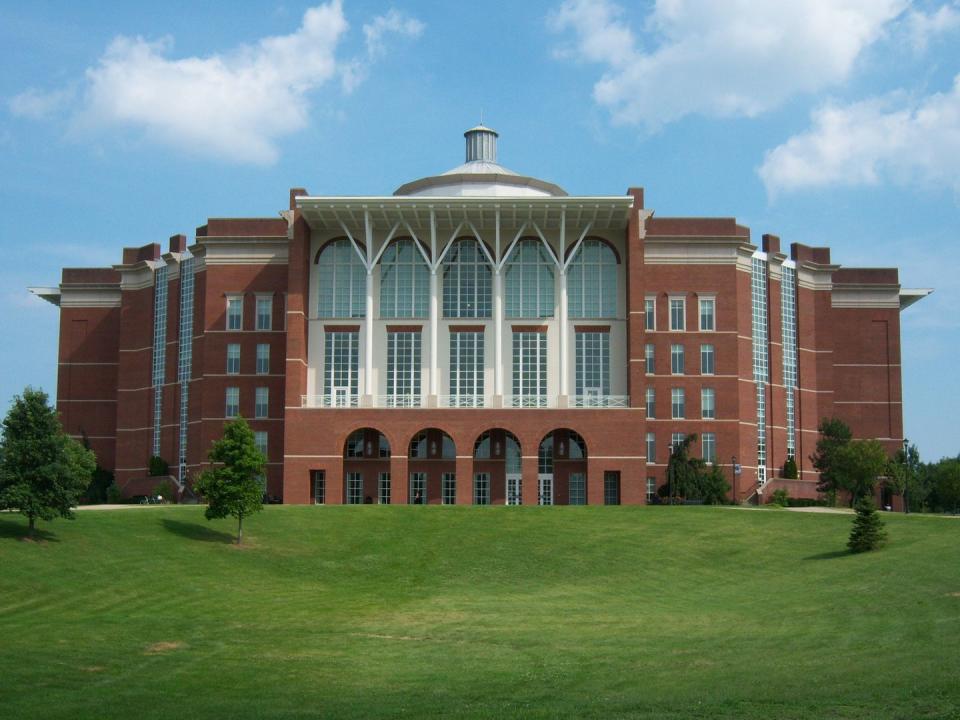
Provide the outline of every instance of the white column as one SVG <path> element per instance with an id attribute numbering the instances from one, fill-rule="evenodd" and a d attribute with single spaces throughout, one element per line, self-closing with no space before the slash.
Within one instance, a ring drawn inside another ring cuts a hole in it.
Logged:
<path id="1" fill-rule="evenodd" d="M 434 407 L 437 403 L 438 385 L 438 344 L 439 322 L 437 262 L 438 255 L 437 251 L 436 220 L 435 212 L 431 207 L 430 214 L 430 233 L 431 251 L 430 284 L 429 288 L 430 296 L 430 371 L 429 390 L 430 398 L 428 404 Z"/>
<path id="2" fill-rule="evenodd" d="M 500 209 L 497 205 L 495 212 L 495 244 L 493 290 L 494 296 L 495 338 L 494 346 L 495 350 L 494 365 L 494 392 L 496 397 L 495 404 L 502 403 L 503 391 L 503 350 L 502 346 L 503 326 L 503 283 L 501 271 Z"/>
<path id="3" fill-rule="evenodd" d="M 365 210 L 364 215 L 365 236 L 367 260 L 366 293 L 365 342 L 365 393 L 368 397 L 368 404 L 372 406 L 376 389 L 373 382 L 373 328 L 374 324 L 373 303 L 373 267 L 372 263 L 374 255 L 373 246 L 373 230 L 370 218 L 369 211 Z"/>
<path id="4" fill-rule="evenodd" d="M 568 353 L 568 322 L 567 281 L 565 258 L 565 208 L 561 211 L 559 264 L 560 280 L 560 395 L 562 397 L 561 406 L 565 404 L 569 394 L 568 371 L 569 360 Z"/>

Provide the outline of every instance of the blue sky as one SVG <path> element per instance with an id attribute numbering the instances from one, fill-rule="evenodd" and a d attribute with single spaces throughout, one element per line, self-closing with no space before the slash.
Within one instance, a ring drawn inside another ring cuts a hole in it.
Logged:
<path id="1" fill-rule="evenodd" d="M 286 206 L 289 187 L 304 186 L 313 194 L 388 194 L 405 181 L 448 169 L 462 162 L 462 131 L 482 119 L 500 133 L 500 160 L 506 167 L 558 183 L 573 194 L 622 194 L 628 186 L 645 186 L 647 205 L 661 215 L 734 216 L 754 233 L 778 233 L 784 241 L 831 246 L 835 263 L 900 267 L 903 286 L 936 288 L 935 293 L 901 315 L 906 433 L 927 460 L 958 453 L 960 325 L 960 0 L 660 1 L 593 0 L 457 3 L 435 0 L 199 3 L 170 0 L 162 3 L 54 2 L 8 3 L 0 12 L 0 240 L 4 255 L 0 398 L 5 403 L 28 384 L 55 390 L 58 312 L 26 292 L 27 285 L 57 284 L 61 267 L 119 263 L 121 247 L 162 241 L 217 216 L 273 216 Z"/>

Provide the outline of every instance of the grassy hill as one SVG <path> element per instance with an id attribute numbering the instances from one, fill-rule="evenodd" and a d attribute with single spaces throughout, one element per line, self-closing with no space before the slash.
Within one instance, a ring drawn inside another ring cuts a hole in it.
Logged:
<path id="1" fill-rule="evenodd" d="M 272 507 L 245 523 L 246 547 L 231 546 L 232 521 L 207 522 L 197 506 L 82 512 L 76 522 L 56 521 L 39 542 L 24 541 L 25 519 L 0 513 L 0 718 L 312 718 L 316 717 L 463 718 L 960 718 L 960 520 L 887 515 L 890 547 L 857 557 L 843 553 L 851 517 L 723 508 Z"/>

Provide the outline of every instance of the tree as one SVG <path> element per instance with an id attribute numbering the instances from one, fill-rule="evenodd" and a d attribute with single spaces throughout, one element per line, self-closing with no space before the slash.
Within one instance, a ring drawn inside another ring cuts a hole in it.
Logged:
<path id="1" fill-rule="evenodd" d="M 819 438 L 817 442 L 814 454 L 809 457 L 813 466 L 820 474 L 817 487 L 818 492 L 827 496 L 831 501 L 831 505 L 835 503 L 838 489 L 833 471 L 834 457 L 838 450 L 851 441 L 852 433 L 848 425 L 838 418 L 823 418 L 818 426 Z"/>
<path id="2" fill-rule="evenodd" d="M 669 458 L 667 469 L 668 483 L 672 487 L 667 491 L 672 493 L 674 498 L 699 499 L 700 477 L 704 464 L 702 460 L 689 456 L 690 445 L 697 440 L 697 434 L 691 434 L 674 446 Z"/>
<path id="3" fill-rule="evenodd" d="M 848 548 L 855 553 L 865 552 L 880 548 L 885 544 L 887 537 L 886 532 L 883 528 L 883 523 L 871 498 L 865 496 L 860 498 L 856 505 L 856 514 L 848 543 Z"/>
<path id="4" fill-rule="evenodd" d="M 931 468 L 931 475 L 933 483 L 933 493 L 936 504 L 942 511 L 953 512 L 960 510 L 960 458 L 943 458 Z"/>
<path id="5" fill-rule="evenodd" d="M 791 456 L 785 461 L 783 469 L 783 477 L 786 479 L 798 479 L 798 468 L 795 459 Z"/>
<path id="6" fill-rule="evenodd" d="M 263 455 L 256 447 L 253 432 L 243 417 L 225 424 L 223 438 L 214 442 L 208 456 L 217 466 L 201 473 L 193 488 L 209 502 L 205 512 L 206 519 L 219 519 L 231 516 L 238 518 L 237 544 L 242 543 L 242 523 L 244 517 L 262 509 L 263 492 L 260 480 L 266 460 Z"/>
<path id="7" fill-rule="evenodd" d="M 28 518 L 30 538 L 34 537 L 37 519 L 50 521 L 58 516 L 74 520 L 71 508 L 76 505 L 89 484 L 96 465 L 94 453 L 66 435 L 63 431 L 54 408 L 49 406 L 47 396 L 44 392 L 27 387 L 21 396 L 15 396 L 13 403 L 3 422 L 3 436 L 0 442 L 0 509 L 15 509 Z"/>
<path id="8" fill-rule="evenodd" d="M 861 497 L 872 497 L 878 478 L 884 475 L 889 463 L 887 452 L 877 440 L 853 440 L 834 450 L 832 454 L 831 476 L 836 488 L 849 492 L 851 508 Z"/>
<path id="9" fill-rule="evenodd" d="M 701 475 L 700 484 L 701 497 L 705 503 L 715 505 L 724 504 L 727 500 L 727 496 L 731 489 L 730 485 L 727 481 L 725 474 L 719 464 L 714 463 L 711 468 L 707 470 Z"/>

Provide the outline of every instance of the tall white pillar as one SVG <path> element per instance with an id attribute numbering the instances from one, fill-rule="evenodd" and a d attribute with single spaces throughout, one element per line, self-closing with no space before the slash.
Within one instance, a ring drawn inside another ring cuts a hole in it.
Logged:
<path id="1" fill-rule="evenodd" d="M 431 398 L 431 404 L 436 402 L 438 391 L 438 347 L 439 319 L 438 276 L 435 268 L 431 268 L 430 281 L 430 374 L 429 391 Z"/>
<path id="2" fill-rule="evenodd" d="M 568 371 L 568 327 L 567 286 L 567 276 L 564 268 L 560 267 L 560 361 L 559 366 L 560 370 L 560 395 L 565 398 L 569 395 Z"/>
<path id="3" fill-rule="evenodd" d="M 494 394 L 502 399 L 503 393 L 503 353 L 502 349 L 503 339 L 503 287 L 502 276 L 499 268 L 495 268 L 493 280 L 495 329 L 494 346 L 495 350 L 494 365 Z"/>
<path id="4" fill-rule="evenodd" d="M 368 401 L 372 406 L 372 396 L 376 393 L 373 381 L 373 277 L 372 268 L 368 268 L 366 278 L 365 319 L 365 332 L 364 355 L 365 360 L 364 389 L 365 395 L 369 396 Z"/>

